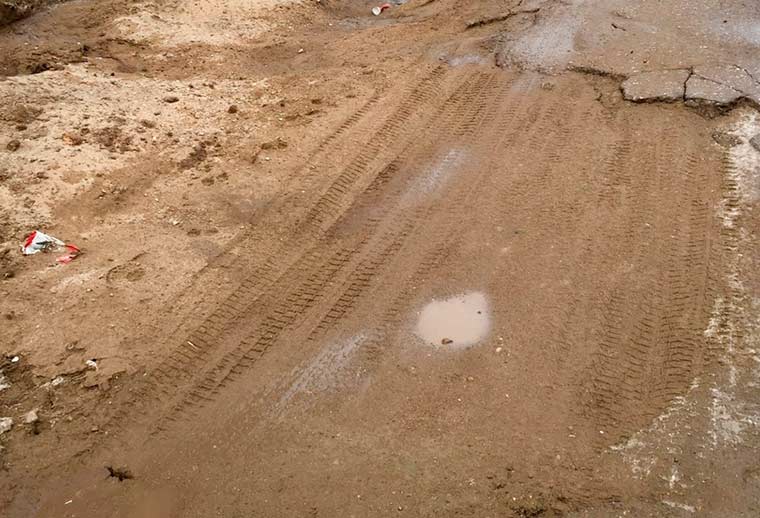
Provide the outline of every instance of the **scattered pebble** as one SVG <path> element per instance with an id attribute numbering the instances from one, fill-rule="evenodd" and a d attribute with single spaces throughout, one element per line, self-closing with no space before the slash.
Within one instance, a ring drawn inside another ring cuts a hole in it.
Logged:
<path id="1" fill-rule="evenodd" d="M 2 417 L 4 418 L 0 418 L 0 434 L 10 431 L 13 425 L 13 419 L 9 417 Z"/>
<path id="2" fill-rule="evenodd" d="M 554 83 L 553 83 L 549 81 L 545 81 L 540 85 L 542 89 L 549 91 L 553 90 L 555 87 Z"/>
<path id="3" fill-rule="evenodd" d="M 20 148 L 21 144 L 19 140 L 18 139 L 14 139 L 9 141 L 6 145 L 6 149 L 9 151 L 14 152 L 18 150 Z"/>
<path id="4" fill-rule="evenodd" d="M 118 467 L 106 466 L 110 477 L 116 478 L 120 481 L 129 480 L 134 478 L 134 477 L 130 470 L 126 467 Z"/>
<path id="5" fill-rule="evenodd" d="M 737 136 L 726 132 L 718 131 L 714 131 L 712 135 L 713 140 L 719 145 L 725 148 L 729 148 L 734 147 L 741 144 L 741 139 Z"/>
<path id="6" fill-rule="evenodd" d="M 179 101 L 179 97 L 172 95 L 170 96 L 165 96 L 163 99 L 164 102 L 169 103 L 175 103 Z"/>
<path id="7" fill-rule="evenodd" d="M 283 149 L 288 147 L 288 142 L 280 137 L 279 137 L 274 140 L 266 142 L 261 144 L 261 150 Z"/>
<path id="8" fill-rule="evenodd" d="M 72 146 L 78 146 L 82 144 L 85 140 L 79 135 L 74 133 L 68 132 L 63 134 L 62 139 L 68 144 Z"/>
<path id="9" fill-rule="evenodd" d="M 234 105 L 230 105 L 227 111 L 230 114 L 234 114 L 238 112 L 238 108 L 237 106 L 233 104 Z"/>

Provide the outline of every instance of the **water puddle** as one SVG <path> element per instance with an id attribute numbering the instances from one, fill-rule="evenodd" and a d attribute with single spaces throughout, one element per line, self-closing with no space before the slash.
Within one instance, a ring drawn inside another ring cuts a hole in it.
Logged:
<path id="1" fill-rule="evenodd" d="M 472 346 L 486 337 L 490 329 L 490 311 L 488 301 L 485 295 L 480 292 L 471 292 L 445 299 L 436 299 L 427 304 L 420 314 L 415 332 L 420 338 L 433 345 L 454 348 L 462 348 Z"/>

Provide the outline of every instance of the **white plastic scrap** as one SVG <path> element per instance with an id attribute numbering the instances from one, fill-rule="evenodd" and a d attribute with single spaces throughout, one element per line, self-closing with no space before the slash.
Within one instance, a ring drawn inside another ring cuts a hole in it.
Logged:
<path id="1" fill-rule="evenodd" d="M 65 243 L 57 238 L 50 236 L 39 231 L 33 231 L 27 238 L 22 246 L 22 253 L 25 255 L 32 255 L 46 250 L 53 249 L 65 246 Z"/>

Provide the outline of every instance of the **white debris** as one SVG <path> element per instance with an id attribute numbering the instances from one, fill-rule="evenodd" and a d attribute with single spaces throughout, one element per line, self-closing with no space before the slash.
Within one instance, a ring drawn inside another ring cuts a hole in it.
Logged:
<path id="1" fill-rule="evenodd" d="M 23 421 L 26 425 L 33 424 L 39 421 L 38 410 L 39 409 L 33 409 L 24 415 Z"/>
<path id="2" fill-rule="evenodd" d="M 41 252 L 65 246 L 65 243 L 59 239 L 43 233 L 39 231 L 33 231 L 26 239 L 21 247 L 23 255 L 32 255 Z"/>
<path id="3" fill-rule="evenodd" d="M 682 510 L 691 513 L 695 513 L 697 509 L 693 506 L 677 502 L 667 500 L 663 500 L 662 503 L 670 507 Z"/>
<path id="4" fill-rule="evenodd" d="M 10 383 L 5 375 L 0 370 L 0 391 L 2 391 L 10 387 Z"/>
<path id="5" fill-rule="evenodd" d="M 0 434 L 2 434 L 8 431 L 10 431 L 13 425 L 13 419 L 9 417 L 2 417 L 4 418 L 0 418 Z"/>

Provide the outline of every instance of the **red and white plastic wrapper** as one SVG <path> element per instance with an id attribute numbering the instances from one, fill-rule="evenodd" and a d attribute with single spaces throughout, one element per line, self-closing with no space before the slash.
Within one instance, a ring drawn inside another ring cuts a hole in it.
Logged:
<path id="1" fill-rule="evenodd" d="M 380 6 L 374 7 L 373 6 L 372 11 L 373 15 L 378 16 L 384 11 L 392 7 L 392 5 L 388 3 L 385 3 Z"/>
<path id="2" fill-rule="evenodd" d="M 33 231 L 26 239 L 21 247 L 23 255 L 31 255 L 42 252 L 66 250 L 66 253 L 56 258 L 56 261 L 61 264 L 67 264 L 76 258 L 82 251 L 75 245 L 65 243 L 59 239 L 48 235 L 38 231 Z"/>

